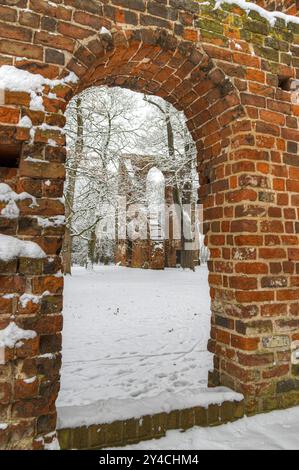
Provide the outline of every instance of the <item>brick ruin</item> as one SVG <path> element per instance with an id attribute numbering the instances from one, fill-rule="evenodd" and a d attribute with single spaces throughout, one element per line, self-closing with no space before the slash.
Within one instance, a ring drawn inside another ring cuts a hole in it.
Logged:
<path id="1" fill-rule="evenodd" d="M 278 19 L 274 26 L 256 12 L 247 13 L 236 5 L 224 4 L 214 11 L 214 1 L 186 0 L 1 0 L 0 5 L 0 67 L 13 66 L 48 79 L 35 98 L 43 104 L 38 109 L 32 105 L 32 97 L 27 91 L 0 89 L 0 181 L 17 193 L 27 192 L 30 196 L 14 199 L 20 213 L 14 217 L 7 217 L 7 200 L 0 200 L 0 232 L 7 236 L 37 243 L 47 255 L 42 259 L 20 257 L 0 262 L 0 331 L 14 321 L 20 328 L 36 332 L 34 337 L 5 350 L 5 363 L 0 366 L 0 423 L 6 423 L 0 430 L 0 448 L 41 449 L 54 439 L 56 426 L 56 400 L 59 389 L 61 349 L 63 282 L 60 254 L 64 227 L 44 224 L 41 220 L 65 214 L 62 197 L 65 172 L 65 135 L 61 130 L 65 123 L 64 111 L 72 96 L 93 85 L 119 86 L 162 97 L 184 112 L 198 152 L 198 169 L 201 186 L 199 197 L 204 206 L 206 242 L 210 250 L 209 277 L 212 306 L 212 323 L 209 349 L 214 355 L 214 369 L 209 378 L 210 386 L 224 385 L 244 394 L 248 414 L 299 404 L 299 369 L 294 352 L 299 336 L 299 252 L 298 241 L 299 185 L 297 84 L 299 60 L 299 24 Z M 269 1 L 259 2 L 269 10 L 285 4 L 291 13 L 297 13 L 297 2 Z M 23 293 L 38 296 L 38 302 L 20 302 Z M 77 84 L 65 79 L 73 71 L 78 78 Z M 26 116 L 30 118 L 34 130 L 24 126 Z"/>
<path id="2" fill-rule="evenodd" d="M 135 239 L 127 234 L 126 239 L 121 239 L 117 238 L 116 242 L 115 257 L 115 262 L 120 265 L 135 268 L 160 269 L 164 269 L 170 253 L 166 252 L 164 243 L 162 237 L 162 228 L 161 221 L 158 214 L 154 217 L 147 216 L 144 222 L 147 226 L 146 230 L 148 239 Z M 132 200 L 134 204 L 143 203 L 145 202 L 138 199 L 138 193 L 144 191 L 147 186 L 147 178 L 150 170 L 157 167 L 158 161 L 154 156 L 128 155 L 123 155 L 118 174 L 119 185 L 118 196 L 126 198 L 127 204 Z M 130 223 L 130 219 L 135 217 L 135 213 L 129 214 L 127 223 Z M 167 188 L 165 188 L 165 197 L 167 193 Z"/>
<path id="3" fill-rule="evenodd" d="M 199 264 L 199 250 L 197 246 L 188 254 L 189 260 L 183 258 L 182 253 L 184 242 L 177 234 L 176 229 L 180 223 L 180 214 L 176 216 L 174 209 L 174 192 L 171 177 L 161 164 L 161 157 L 153 156 L 130 154 L 132 155 L 123 155 L 118 172 L 118 179 L 119 183 L 118 196 L 124 197 L 127 203 L 133 202 L 133 206 L 137 209 L 139 204 L 147 208 L 149 212 L 140 222 L 143 227 L 146 237 L 137 238 L 127 235 L 126 239 L 116 238 L 115 263 L 127 267 L 160 270 L 167 268 L 175 268 L 179 265 L 193 269 Z M 148 196 L 144 190 L 148 185 L 148 178 L 151 170 L 160 171 L 163 179 L 161 186 L 161 201 L 154 201 L 166 207 L 170 214 L 165 214 L 157 207 L 150 208 Z M 200 219 L 199 212 L 197 208 L 197 190 L 192 189 L 187 180 L 182 191 L 182 203 L 188 205 L 193 230 Z M 142 227 L 138 227 L 135 210 L 128 214 L 127 221 L 130 225 L 130 219 L 135 219 L 134 227 L 137 236 Z M 195 236 L 195 241 L 199 242 L 198 237 Z M 188 169 L 182 170 L 188 174 Z M 138 193 L 143 193 L 141 199 Z M 116 227 L 118 222 L 116 216 Z M 116 234 L 119 231 L 117 227 Z"/>

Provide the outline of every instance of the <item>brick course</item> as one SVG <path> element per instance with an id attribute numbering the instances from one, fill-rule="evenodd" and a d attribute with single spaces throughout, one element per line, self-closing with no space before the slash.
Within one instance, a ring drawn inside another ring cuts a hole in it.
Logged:
<path id="1" fill-rule="evenodd" d="M 206 408 L 201 406 L 152 415 L 147 415 L 137 419 L 123 420 L 113 422 L 81 427 L 58 429 L 58 436 L 60 444 L 62 450 L 75 449 L 80 450 L 97 449 L 129 445 L 143 441 L 153 439 L 158 439 L 165 436 L 167 431 L 175 429 L 180 429 L 184 432 L 194 426 L 216 426 L 241 419 L 244 415 L 244 402 L 228 401 L 224 401 L 221 405 L 211 404 Z"/>

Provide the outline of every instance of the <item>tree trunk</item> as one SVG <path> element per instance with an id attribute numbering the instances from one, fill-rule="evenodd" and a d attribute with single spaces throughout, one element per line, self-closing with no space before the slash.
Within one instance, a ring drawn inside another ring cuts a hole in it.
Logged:
<path id="1" fill-rule="evenodd" d="M 176 206 L 179 206 L 179 210 L 178 217 L 181 217 L 181 266 L 185 269 L 189 268 L 190 269 L 195 270 L 194 261 L 194 254 L 192 250 L 186 250 L 186 241 L 184 233 L 184 210 L 181 193 L 179 187 L 175 181 L 173 189 L 173 199 Z M 166 119 L 167 134 L 168 144 L 168 149 L 170 158 L 174 158 L 174 151 L 175 153 L 174 144 L 174 135 L 170 115 L 170 106 L 167 102 L 165 115 Z M 189 149 L 185 148 L 185 152 Z"/>
<path id="2" fill-rule="evenodd" d="M 96 230 L 95 226 L 92 230 L 90 238 L 88 242 L 88 260 L 87 265 L 89 270 L 93 270 L 94 265 L 96 261 L 96 245 L 97 241 L 96 234 Z"/>
<path id="3" fill-rule="evenodd" d="M 174 182 L 173 191 L 173 198 L 175 205 L 179 207 L 177 211 L 178 219 L 181 218 L 181 266 L 184 268 L 189 268 L 195 271 L 194 260 L 194 252 L 190 250 L 186 250 L 186 244 L 187 240 L 185 239 L 183 227 L 184 227 L 184 211 L 182 199 L 180 189 L 177 183 L 178 182 Z M 175 155 L 174 134 L 172 125 L 171 121 L 170 108 L 170 103 L 166 102 L 166 108 L 164 109 L 158 104 L 148 98 L 144 98 L 146 101 L 155 106 L 164 114 L 167 134 L 168 151 L 170 159 L 174 159 Z M 189 145 L 186 143 L 185 152 L 189 151 Z"/>
<path id="4" fill-rule="evenodd" d="M 70 229 L 69 227 L 66 227 L 65 231 L 63 247 L 63 265 L 64 273 L 67 274 L 71 274 L 72 262 L 72 239 Z"/>
<path id="5" fill-rule="evenodd" d="M 83 119 L 81 105 L 81 98 L 77 98 L 76 104 L 77 122 L 77 138 L 75 148 L 75 155 L 73 164 L 69 171 L 68 177 L 69 177 L 68 183 L 65 196 L 66 208 L 65 206 L 66 222 L 66 228 L 62 252 L 63 254 L 63 268 L 65 274 L 71 274 L 72 260 L 72 247 L 73 243 L 72 230 L 72 221 L 74 204 L 74 200 L 77 174 L 80 162 L 82 160 L 84 144 L 83 137 Z"/>

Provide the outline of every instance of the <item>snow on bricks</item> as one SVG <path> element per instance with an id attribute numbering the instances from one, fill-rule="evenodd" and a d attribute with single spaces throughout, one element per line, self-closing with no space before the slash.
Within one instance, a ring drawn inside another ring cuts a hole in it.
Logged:
<path id="1" fill-rule="evenodd" d="M 201 185 L 199 197 L 204 206 L 206 241 L 211 253 L 209 264 L 212 307 L 212 324 L 209 348 L 214 353 L 214 370 L 210 375 L 210 385 L 224 385 L 244 394 L 248 414 L 299 403 L 298 370 L 291 362 L 293 342 L 299 340 L 298 316 L 299 284 L 298 239 L 299 175 L 298 168 L 299 106 L 294 88 L 299 75 L 298 18 L 284 15 L 297 13 L 297 2 L 274 0 L 222 2 L 196 0 L 163 2 L 152 0 L 63 0 L 47 2 L 40 0 L 3 1 L 0 7 L 0 182 L 11 187 L 12 201 L 7 212 L 1 200 L 0 231 L 3 235 L 38 244 L 48 257 L 41 259 L 15 258 L 1 264 L 0 324 L 5 329 L 14 316 L 19 327 L 37 332 L 38 350 L 28 347 L 1 376 L 1 387 L 7 388 L 9 399 L 4 404 L 4 422 L 9 424 L 9 431 L 0 434 L 0 448 L 42 448 L 55 439 L 56 415 L 55 402 L 59 387 L 61 315 L 63 279 L 54 275 L 61 270 L 60 256 L 64 224 L 40 223 L 40 218 L 54 220 L 64 215 L 63 190 L 65 156 L 64 111 L 73 94 L 94 85 L 122 86 L 132 90 L 163 97 L 187 115 L 189 129 L 198 149 L 198 169 Z M 39 374 L 37 396 L 21 398 L 14 386 L 20 375 L 26 378 Z M 42 298 L 39 304 L 29 302 L 33 309 L 29 315 L 19 311 L 18 297 L 26 293 L 40 297 L 46 290 L 52 294 Z M 36 205 L 29 199 L 16 200 L 14 194 L 28 193 L 36 199 Z M 276 8 L 280 13 L 268 14 Z M 14 299 L 4 297 L 16 293 Z"/>
<path id="2" fill-rule="evenodd" d="M 36 337 L 36 332 L 28 330 L 26 331 L 20 328 L 12 321 L 6 328 L 0 331 L 0 347 L 5 348 L 5 347 L 12 348 L 16 347 L 19 348 L 23 345 L 22 340 L 32 339 Z"/>
<path id="3" fill-rule="evenodd" d="M 35 243 L 31 241 L 20 240 L 16 238 L 9 236 L 0 234 L 0 260 L 7 262 L 14 259 L 19 257 L 26 258 L 36 258 L 38 259 L 47 257 L 42 249 Z"/>

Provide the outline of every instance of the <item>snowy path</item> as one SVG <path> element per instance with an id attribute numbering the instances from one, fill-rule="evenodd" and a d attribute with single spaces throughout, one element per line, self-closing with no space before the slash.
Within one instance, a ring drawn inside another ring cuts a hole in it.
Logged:
<path id="1" fill-rule="evenodd" d="M 58 406 L 88 405 L 99 400 L 118 399 L 143 399 L 149 397 L 155 397 L 163 392 L 174 393 L 205 387 L 207 380 L 208 369 L 212 367 L 212 357 L 206 350 L 210 326 L 210 306 L 207 267 L 201 267 L 194 273 L 189 271 L 173 270 L 160 271 L 136 270 L 118 267 L 99 267 L 91 274 L 80 268 L 74 268 L 73 276 L 66 279 L 65 294 L 63 343 L 63 363 L 60 395 L 58 401 Z"/>
<path id="2" fill-rule="evenodd" d="M 169 431 L 164 439 L 148 441 L 132 446 L 126 446 L 126 450 L 133 449 L 135 450 L 140 449 L 161 450 L 165 449 L 178 450 L 289 450 L 299 450 L 299 406 L 288 410 L 278 411 L 243 419 L 236 422 L 223 425 L 218 427 L 206 428 L 193 428 L 184 433 L 177 431 Z"/>

